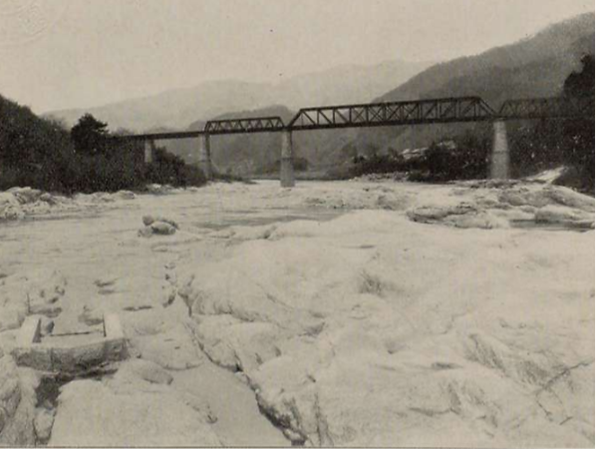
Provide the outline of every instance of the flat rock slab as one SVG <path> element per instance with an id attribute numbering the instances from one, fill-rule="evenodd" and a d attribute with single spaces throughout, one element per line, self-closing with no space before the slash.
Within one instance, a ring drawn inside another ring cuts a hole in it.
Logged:
<path id="1" fill-rule="evenodd" d="M 125 337 L 119 320 L 116 315 L 108 314 L 104 316 L 102 332 L 79 335 L 48 337 L 43 340 L 40 334 L 42 317 L 36 316 L 28 317 L 23 324 L 17 336 L 17 346 L 13 352 L 15 359 L 20 366 L 30 367 L 42 371 L 52 372 L 79 373 L 85 372 L 113 361 L 119 361 L 125 357 Z"/>

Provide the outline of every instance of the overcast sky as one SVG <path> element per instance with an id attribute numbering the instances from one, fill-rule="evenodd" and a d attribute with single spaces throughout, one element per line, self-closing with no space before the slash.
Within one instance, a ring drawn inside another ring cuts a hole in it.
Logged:
<path id="1" fill-rule="evenodd" d="M 56 109 L 94 106 L 134 97 L 150 95 L 174 88 L 192 86 L 206 80 L 225 79 L 269 81 L 344 64 L 373 64 L 387 60 L 444 60 L 476 53 L 529 36 L 548 24 L 595 9 L 592 0 L 85 0 L 0 0 L 0 93 L 32 108 L 39 113 Z"/>

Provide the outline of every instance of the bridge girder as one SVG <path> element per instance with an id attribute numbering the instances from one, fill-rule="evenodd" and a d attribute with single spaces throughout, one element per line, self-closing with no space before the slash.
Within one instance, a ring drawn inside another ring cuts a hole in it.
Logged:
<path id="1" fill-rule="evenodd" d="M 205 127 L 205 133 L 212 135 L 235 134 L 244 134 L 250 133 L 273 132 L 285 130 L 285 125 L 283 121 L 280 117 L 258 117 L 256 118 L 222 119 L 209 121 Z"/>
<path id="2" fill-rule="evenodd" d="M 287 126 L 292 130 L 332 129 L 337 128 L 403 125 L 439 123 L 480 121 L 492 118 L 495 113 L 492 108 L 479 97 L 463 97 L 459 98 L 449 98 L 385 103 L 346 105 L 308 108 L 301 109 Z"/>

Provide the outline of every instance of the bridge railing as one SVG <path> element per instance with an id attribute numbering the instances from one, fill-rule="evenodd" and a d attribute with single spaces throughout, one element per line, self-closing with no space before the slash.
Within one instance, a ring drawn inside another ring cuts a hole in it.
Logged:
<path id="1" fill-rule="evenodd" d="M 492 118 L 495 113 L 491 107 L 479 97 L 460 97 L 411 101 L 319 107 L 301 109 L 288 125 L 289 129 L 294 130 L 326 129 L 336 128 L 401 125 L 435 123 L 479 121 Z"/>

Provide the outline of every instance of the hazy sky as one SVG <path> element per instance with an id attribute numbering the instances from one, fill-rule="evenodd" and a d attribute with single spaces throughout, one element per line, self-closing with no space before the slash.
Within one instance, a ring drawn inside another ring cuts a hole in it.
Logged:
<path id="1" fill-rule="evenodd" d="M 391 59 L 418 60 L 445 60 L 464 55 L 476 54 L 494 46 L 509 43 L 534 33 L 548 24 L 594 9 L 594 0 L 0 0 L 0 93 L 41 112 L 55 109 L 94 106 L 124 99 L 158 93 L 172 88 L 192 86 L 206 80 L 233 79 L 252 81 L 269 81 L 344 64 L 372 64 Z"/>

